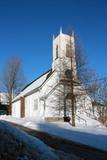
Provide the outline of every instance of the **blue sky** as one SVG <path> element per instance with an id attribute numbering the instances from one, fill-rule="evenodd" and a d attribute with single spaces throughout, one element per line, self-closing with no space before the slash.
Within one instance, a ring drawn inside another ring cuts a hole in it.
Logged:
<path id="1" fill-rule="evenodd" d="M 90 66 L 94 69 L 102 76 L 107 76 L 107 1 L 105 0 L 46 0 L 4 0 L 0 2 L 0 69 L 1 71 L 8 57 L 15 55 L 19 55 L 21 57 L 23 64 L 23 68 L 28 81 L 30 81 L 34 79 L 41 74 L 51 68 L 52 56 L 52 34 L 58 35 L 60 26 L 64 27 L 63 28 L 63 32 L 69 32 L 70 28 L 72 27 L 79 38 L 81 44 L 85 51 L 87 55 L 89 60 Z"/>

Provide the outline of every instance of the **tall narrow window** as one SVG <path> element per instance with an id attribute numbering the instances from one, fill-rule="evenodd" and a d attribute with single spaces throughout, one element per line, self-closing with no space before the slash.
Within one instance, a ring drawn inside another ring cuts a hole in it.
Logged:
<path id="1" fill-rule="evenodd" d="M 58 45 L 56 45 L 56 60 L 58 57 Z"/>
<path id="2" fill-rule="evenodd" d="M 13 113 L 15 116 L 16 112 L 16 108 L 17 107 L 13 106 Z"/>
<path id="3" fill-rule="evenodd" d="M 71 58 L 72 54 L 72 51 L 71 46 L 72 45 L 68 44 L 66 46 L 66 56 Z"/>
<path id="4" fill-rule="evenodd" d="M 34 110 L 38 110 L 38 99 L 34 99 Z"/>

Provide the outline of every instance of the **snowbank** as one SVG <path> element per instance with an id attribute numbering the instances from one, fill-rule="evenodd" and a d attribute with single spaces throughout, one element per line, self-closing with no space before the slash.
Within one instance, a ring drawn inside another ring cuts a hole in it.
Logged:
<path id="1" fill-rule="evenodd" d="M 87 117 L 88 123 L 91 125 L 87 126 L 81 125 L 76 127 L 72 127 L 69 123 L 65 122 L 59 122 L 49 123 L 44 121 L 40 121 L 35 119 L 29 118 L 14 118 L 10 116 L 2 116 L 0 119 L 2 119 L 16 123 L 20 124 L 27 127 L 37 130 L 47 132 L 54 135 L 64 138 L 68 140 L 70 140 L 84 144 L 97 148 L 103 150 L 107 151 L 107 128 L 103 126 L 97 121 L 94 120 Z"/>
<path id="2" fill-rule="evenodd" d="M 9 159 L 13 159 L 12 156 L 12 155 L 15 151 L 16 154 L 17 152 L 16 157 L 17 160 L 20 159 L 20 154 L 23 154 L 16 151 L 21 149 L 20 148 L 20 147 L 23 148 L 24 151 L 23 156 L 27 158 L 25 158 L 27 160 L 28 152 L 32 152 L 33 150 L 34 155 L 36 155 L 37 156 L 33 159 L 44 160 L 58 160 L 58 158 L 50 150 L 43 142 L 38 139 L 33 137 L 22 131 L 14 127 L 10 124 L 8 122 L 0 121 L 0 137 L 3 138 L 4 138 L 2 142 L 1 140 L 0 146 L 2 143 L 2 146 L 0 148 L 2 148 L 2 151 L 0 153 L 1 158 L 3 159 L 4 156 L 10 156 L 12 157 Z M 23 160 L 25 159 L 23 157 Z M 17 150 L 15 149 L 17 148 Z M 25 149 L 26 147 L 26 151 Z M 4 154 L 3 152 L 4 150 Z M 9 155 L 8 154 L 9 152 Z M 4 155 L 5 154 L 7 155 Z M 32 154 L 31 155 L 32 157 Z"/>

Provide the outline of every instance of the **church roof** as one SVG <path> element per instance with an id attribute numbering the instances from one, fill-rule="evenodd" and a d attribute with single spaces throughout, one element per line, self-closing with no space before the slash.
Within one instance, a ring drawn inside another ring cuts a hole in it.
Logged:
<path id="1" fill-rule="evenodd" d="M 50 70 L 46 72 L 34 80 L 23 88 L 23 89 L 13 100 L 13 102 L 19 100 L 20 98 L 20 97 L 29 95 L 30 94 L 38 90 L 42 85 L 50 76 L 52 74 L 52 70 L 50 68 Z"/>

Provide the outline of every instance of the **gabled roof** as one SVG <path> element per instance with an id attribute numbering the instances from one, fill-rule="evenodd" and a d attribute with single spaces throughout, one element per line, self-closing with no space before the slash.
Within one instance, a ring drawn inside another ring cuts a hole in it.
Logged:
<path id="1" fill-rule="evenodd" d="M 38 90 L 42 85 L 50 76 L 52 74 L 52 70 L 50 68 L 50 70 L 46 72 L 34 80 L 23 88 L 23 89 L 13 100 L 13 102 L 18 100 L 21 98 L 19 97 L 25 96 L 36 90 Z"/>

